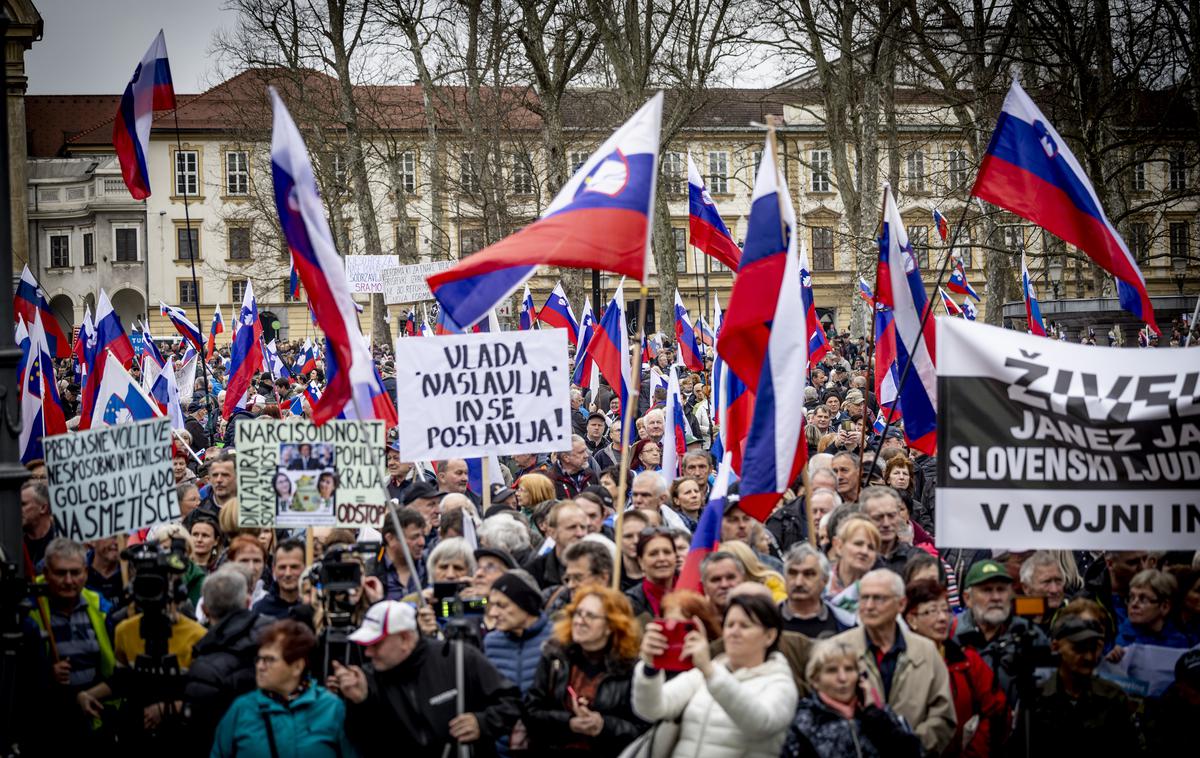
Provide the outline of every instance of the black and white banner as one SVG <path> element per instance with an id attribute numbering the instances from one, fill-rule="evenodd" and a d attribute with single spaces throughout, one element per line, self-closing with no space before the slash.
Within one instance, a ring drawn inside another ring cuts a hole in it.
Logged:
<path id="1" fill-rule="evenodd" d="M 1110 348 L 1073 344 L 952 318 L 937 319 L 938 437 L 937 541 L 939 546 L 1011 549 L 1195 549 L 1200 542 L 1200 350 Z"/>

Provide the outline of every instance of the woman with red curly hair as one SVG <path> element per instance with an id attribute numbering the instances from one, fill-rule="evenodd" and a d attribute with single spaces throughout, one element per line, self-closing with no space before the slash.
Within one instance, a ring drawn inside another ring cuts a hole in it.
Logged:
<path id="1" fill-rule="evenodd" d="M 592 752 L 601 755 L 616 755 L 648 726 L 634 714 L 631 705 L 631 677 L 640 647 L 640 630 L 625 596 L 604 586 L 592 584 L 578 588 L 550 638 L 545 644 L 534 682 L 525 699 L 523 719 L 528 731 L 531 751 L 542 755 L 554 750 Z"/>

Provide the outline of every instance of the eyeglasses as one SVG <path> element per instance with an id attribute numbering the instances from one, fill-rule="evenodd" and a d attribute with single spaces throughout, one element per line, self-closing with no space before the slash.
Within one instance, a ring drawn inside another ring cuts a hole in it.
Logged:
<path id="1" fill-rule="evenodd" d="M 1130 593 L 1128 600 L 1128 605 L 1140 604 L 1153 605 L 1158 605 L 1164 602 L 1155 595 L 1150 595 L 1138 593 Z"/>
<path id="2" fill-rule="evenodd" d="M 943 605 L 943 606 L 926 609 L 915 614 L 918 618 L 924 618 L 940 616 L 948 616 L 953 613 L 948 605 Z"/>
<path id="3" fill-rule="evenodd" d="M 604 615 L 580 609 L 576 609 L 572 615 L 573 619 L 581 620 L 589 624 L 593 622 L 605 619 Z"/>
<path id="4" fill-rule="evenodd" d="M 859 600 L 859 605 L 868 605 L 883 604 L 896 599 L 894 595 L 877 595 L 871 594 L 869 595 L 860 595 Z"/>
<path id="5" fill-rule="evenodd" d="M 270 666 L 280 661 L 280 658 L 275 656 L 266 656 L 260 655 L 255 657 L 255 664 L 258 665 L 265 664 Z"/>

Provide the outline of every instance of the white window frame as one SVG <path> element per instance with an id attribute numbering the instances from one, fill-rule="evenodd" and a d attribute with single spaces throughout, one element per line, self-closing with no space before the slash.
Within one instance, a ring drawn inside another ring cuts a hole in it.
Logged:
<path id="1" fill-rule="evenodd" d="M 920 149 L 916 149 L 908 153 L 906 160 L 906 178 L 909 192 L 921 193 L 925 191 L 925 179 L 924 152 Z"/>
<path id="2" fill-rule="evenodd" d="M 480 190 L 478 178 L 474 175 L 472 163 L 474 156 L 473 151 L 461 151 L 459 158 L 459 177 L 460 191 L 466 194 L 477 194 Z"/>
<path id="3" fill-rule="evenodd" d="M 1168 156 L 1168 190 L 1173 191 L 1182 191 L 1188 189 L 1189 181 L 1186 151 L 1180 148 L 1170 150 Z"/>
<path id="4" fill-rule="evenodd" d="M 956 190 L 965 188 L 967 183 L 967 176 L 968 170 L 966 152 L 960 149 L 952 148 L 947 152 L 947 164 L 948 184 L 949 190 Z"/>
<path id="5" fill-rule="evenodd" d="M 830 175 L 832 160 L 832 151 L 828 149 L 811 149 L 810 154 L 811 177 L 810 188 L 813 193 L 827 193 L 832 191 L 832 184 Z"/>
<path id="6" fill-rule="evenodd" d="M 535 182 L 531 158 L 527 154 L 515 153 L 512 157 L 512 166 L 511 183 L 513 194 L 522 196 L 533 195 L 535 190 Z"/>
<path id="7" fill-rule="evenodd" d="M 399 177 L 400 185 L 398 189 L 407 194 L 415 193 L 416 189 L 416 152 L 411 150 L 400 153 L 398 157 L 399 165 Z"/>
<path id="8" fill-rule="evenodd" d="M 234 279 L 230 281 L 231 301 L 239 305 L 243 302 L 245 294 L 249 281 L 248 279 Z M 240 292 L 237 289 L 240 284 L 242 288 Z"/>
<path id="9" fill-rule="evenodd" d="M 707 153 L 709 174 L 707 178 L 707 185 L 711 194 L 729 194 L 729 155 L 728 151 L 718 150 L 712 150 Z"/>
<path id="10" fill-rule="evenodd" d="M 687 252 L 688 248 L 687 233 L 687 229 L 682 227 L 672 227 L 672 236 L 673 248 L 676 255 L 676 273 L 686 273 L 687 267 Z"/>
<path id="11" fill-rule="evenodd" d="M 665 181 L 665 187 L 667 194 L 680 195 L 687 193 L 687 176 L 685 159 L 683 153 L 675 151 L 665 153 L 663 161 L 663 177 Z"/>
<path id="12" fill-rule="evenodd" d="M 225 158 L 226 180 L 226 194 L 230 196 L 244 196 L 249 194 L 249 152 L 242 150 L 226 151 Z"/>
<path id="13" fill-rule="evenodd" d="M 198 150 L 176 150 L 174 156 L 174 196 L 199 197 L 199 167 L 200 155 Z"/>

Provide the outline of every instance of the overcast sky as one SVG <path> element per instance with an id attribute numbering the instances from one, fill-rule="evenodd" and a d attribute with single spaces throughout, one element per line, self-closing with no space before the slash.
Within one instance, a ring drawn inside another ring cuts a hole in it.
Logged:
<path id="1" fill-rule="evenodd" d="M 222 0 L 34 0 L 44 20 L 44 37 L 25 55 L 30 94 L 118 94 L 123 91 L 136 66 L 161 27 L 164 31 L 176 90 L 181 93 L 195 93 L 207 89 L 215 67 L 207 55 L 214 33 L 221 26 L 230 27 L 237 18 L 234 13 L 221 10 Z"/>

